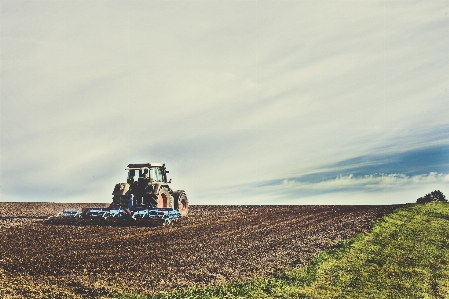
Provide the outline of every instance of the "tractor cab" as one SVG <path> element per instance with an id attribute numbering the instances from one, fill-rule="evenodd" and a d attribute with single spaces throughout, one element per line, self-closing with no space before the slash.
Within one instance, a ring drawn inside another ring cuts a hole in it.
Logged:
<path id="1" fill-rule="evenodd" d="M 147 163 L 145 164 L 129 164 L 127 169 L 128 171 L 128 177 L 127 181 L 131 186 L 135 182 L 145 182 L 143 181 L 158 183 L 170 183 L 170 181 L 167 181 L 167 173 L 170 173 L 165 169 L 165 164 L 153 163 Z"/>

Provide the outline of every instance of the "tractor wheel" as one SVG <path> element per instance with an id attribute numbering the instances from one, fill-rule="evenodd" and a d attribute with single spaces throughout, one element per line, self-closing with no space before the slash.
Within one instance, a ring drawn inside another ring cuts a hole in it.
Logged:
<path id="1" fill-rule="evenodd" d="M 181 213 L 181 216 L 186 216 L 188 213 L 189 207 L 188 198 L 184 191 L 182 190 L 178 190 L 174 192 L 175 208 L 176 209 Z"/>
<path id="2" fill-rule="evenodd" d="M 170 193 L 168 188 L 164 187 L 161 187 L 159 190 L 157 198 L 157 208 L 162 208 L 173 207 L 173 199 Z"/>

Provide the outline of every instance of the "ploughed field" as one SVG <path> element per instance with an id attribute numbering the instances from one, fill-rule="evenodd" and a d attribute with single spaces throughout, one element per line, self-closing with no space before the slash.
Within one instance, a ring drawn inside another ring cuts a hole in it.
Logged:
<path id="1" fill-rule="evenodd" d="M 353 236 L 372 227 L 375 220 L 393 211 L 397 206 L 191 206 L 189 215 L 173 226 L 165 227 L 74 225 L 44 225 L 41 221 L 63 209 L 78 208 L 89 206 L 105 207 L 109 204 L 8 203 L 0 203 L 0 298 L 98 298 L 116 292 L 132 292 L 150 294 L 161 291 L 169 291 L 195 285 L 206 285 L 256 277 L 263 277 L 275 274 L 286 268 L 304 265 L 317 253 L 332 246 L 339 241 Z"/>

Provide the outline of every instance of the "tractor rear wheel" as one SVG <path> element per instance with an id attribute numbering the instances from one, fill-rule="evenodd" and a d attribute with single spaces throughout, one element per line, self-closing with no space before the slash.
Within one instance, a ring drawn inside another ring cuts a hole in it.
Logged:
<path id="1" fill-rule="evenodd" d="M 181 216 L 186 216 L 188 213 L 189 207 L 188 198 L 184 191 L 182 190 L 178 190 L 174 192 L 175 209 L 179 210 L 179 211 L 181 214 Z"/>
<path id="2" fill-rule="evenodd" d="M 157 197 L 157 206 L 158 208 L 162 208 L 173 207 L 173 199 L 170 193 L 168 188 L 164 187 L 161 187 L 159 190 Z"/>

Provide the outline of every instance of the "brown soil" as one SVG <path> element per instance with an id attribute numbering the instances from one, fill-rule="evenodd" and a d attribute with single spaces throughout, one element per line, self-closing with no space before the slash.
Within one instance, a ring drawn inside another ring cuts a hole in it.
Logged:
<path id="1" fill-rule="evenodd" d="M 150 227 L 48 225 L 42 224 L 42 219 L 55 214 L 64 208 L 80 208 L 84 206 L 108 206 L 106 204 L 0 203 L 0 298 L 99 298 L 115 291 L 137 292 L 147 294 L 162 291 L 169 291 L 195 285 L 206 285 L 256 277 L 265 277 L 279 272 L 288 267 L 306 265 L 310 258 L 339 241 L 369 229 L 377 218 L 393 211 L 397 206 L 191 206 L 190 214 L 174 227 Z"/>

